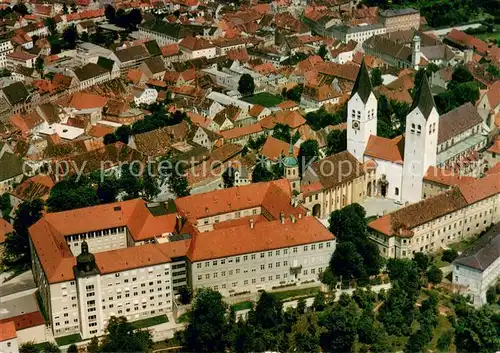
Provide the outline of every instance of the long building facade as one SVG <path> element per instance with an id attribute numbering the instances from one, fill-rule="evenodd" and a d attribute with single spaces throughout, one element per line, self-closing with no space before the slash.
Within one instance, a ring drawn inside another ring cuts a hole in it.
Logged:
<path id="1" fill-rule="evenodd" d="M 500 221 L 500 181 L 499 174 L 492 174 L 482 178 L 459 186 L 416 203 L 411 204 L 396 211 L 385 215 L 369 223 L 370 237 L 378 246 L 382 255 L 389 258 L 411 258 L 417 252 L 431 253 L 439 250 L 450 244 L 478 234 L 490 226 Z"/>
<path id="2" fill-rule="evenodd" d="M 173 310 L 174 295 L 179 287 L 186 286 L 193 288 L 209 287 L 229 296 L 287 285 L 300 285 L 304 282 L 318 281 L 318 276 L 328 265 L 335 248 L 335 237 L 308 211 L 293 200 L 292 187 L 287 179 L 265 183 L 257 183 L 176 199 L 174 207 L 167 207 L 164 203 L 147 204 L 141 199 L 132 200 L 62 212 L 46 214 L 30 228 L 30 242 L 33 273 L 55 337 L 79 333 L 83 339 L 103 335 L 111 316 L 123 316 L 132 321 L 165 314 Z"/>

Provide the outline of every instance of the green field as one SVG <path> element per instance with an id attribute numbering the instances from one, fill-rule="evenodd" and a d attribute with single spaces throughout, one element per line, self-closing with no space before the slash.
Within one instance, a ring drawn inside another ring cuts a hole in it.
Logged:
<path id="1" fill-rule="evenodd" d="M 249 301 L 247 301 L 243 302 L 237 303 L 231 306 L 234 311 L 238 311 L 250 309 L 253 307 L 253 302 Z"/>
<path id="2" fill-rule="evenodd" d="M 299 297 L 299 298 L 306 297 L 310 297 L 314 296 L 320 291 L 320 287 L 311 287 L 309 288 L 308 288 L 293 290 L 277 292 L 273 292 L 272 295 L 278 300 L 283 301 L 290 298 L 294 298 Z"/>
<path id="3" fill-rule="evenodd" d="M 158 316 L 145 319 L 132 322 L 131 323 L 132 326 L 136 329 L 146 328 L 152 326 L 168 322 L 168 317 L 165 315 L 162 315 Z"/>
<path id="4" fill-rule="evenodd" d="M 282 102 L 283 100 L 281 97 L 273 95 L 269 93 L 265 92 L 261 92 L 254 95 L 242 98 L 241 99 L 246 102 L 254 104 L 258 104 L 265 107 L 273 107 Z"/>
<path id="5" fill-rule="evenodd" d="M 58 346 L 64 346 L 69 345 L 82 341 L 80 334 L 74 334 L 72 335 L 71 335 L 55 338 L 55 340 Z"/>

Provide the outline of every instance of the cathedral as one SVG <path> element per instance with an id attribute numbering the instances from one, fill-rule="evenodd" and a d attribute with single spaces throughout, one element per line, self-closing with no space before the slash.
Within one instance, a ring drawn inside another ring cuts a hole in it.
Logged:
<path id="1" fill-rule="evenodd" d="M 427 77 L 423 75 L 407 117 L 405 134 L 391 139 L 377 136 L 377 99 L 373 91 L 367 67 L 363 61 L 347 105 L 347 149 L 359 162 L 364 163 L 371 160 L 376 163 L 376 177 L 366 185 L 366 196 L 378 195 L 392 199 L 399 203 L 412 203 L 420 201 L 424 197 L 423 188 L 425 177 L 431 170 L 442 169 L 458 175 L 472 175 L 482 166 L 482 158 L 478 151 L 487 145 L 487 136 L 483 135 L 482 120 L 472 104 L 467 103 L 443 115 L 438 114 Z"/>

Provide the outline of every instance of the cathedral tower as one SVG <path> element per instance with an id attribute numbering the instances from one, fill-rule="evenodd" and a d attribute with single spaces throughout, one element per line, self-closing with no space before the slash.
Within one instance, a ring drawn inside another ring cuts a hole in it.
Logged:
<path id="1" fill-rule="evenodd" d="M 402 198 L 403 202 L 416 202 L 422 199 L 423 178 L 428 168 L 436 165 L 438 132 L 439 124 L 439 115 L 437 111 L 426 74 L 424 74 L 418 88 L 411 108 L 406 120 L 405 144 L 402 189 Z"/>
<path id="2" fill-rule="evenodd" d="M 370 136 L 377 134 L 377 100 L 373 92 L 371 81 L 366 65 L 363 58 L 363 61 L 353 88 L 351 96 L 347 104 L 347 150 L 362 163 L 365 150 Z"/>

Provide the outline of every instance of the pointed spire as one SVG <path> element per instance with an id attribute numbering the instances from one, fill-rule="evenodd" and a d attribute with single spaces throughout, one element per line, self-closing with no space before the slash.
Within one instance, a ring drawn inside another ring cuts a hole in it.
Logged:
<path id="1" fill-rule="evenodd" d="M 352 91 L 351 97 L 358 93 L 358 94 L 365 105 L 373 89 L 368 71 L 363 57 L 360 69 L 353 88 Z"/>
<path id="2" fill-rule="evenodd" d="M 418 107 L 426 120 L 429 116 L 434 106 L 435 109 L 435 103 L 431 91 L 426 72 L 422 76 L 419 87 L 417 89 L 410 111 L 411 113 L 414 109 Z"/>

